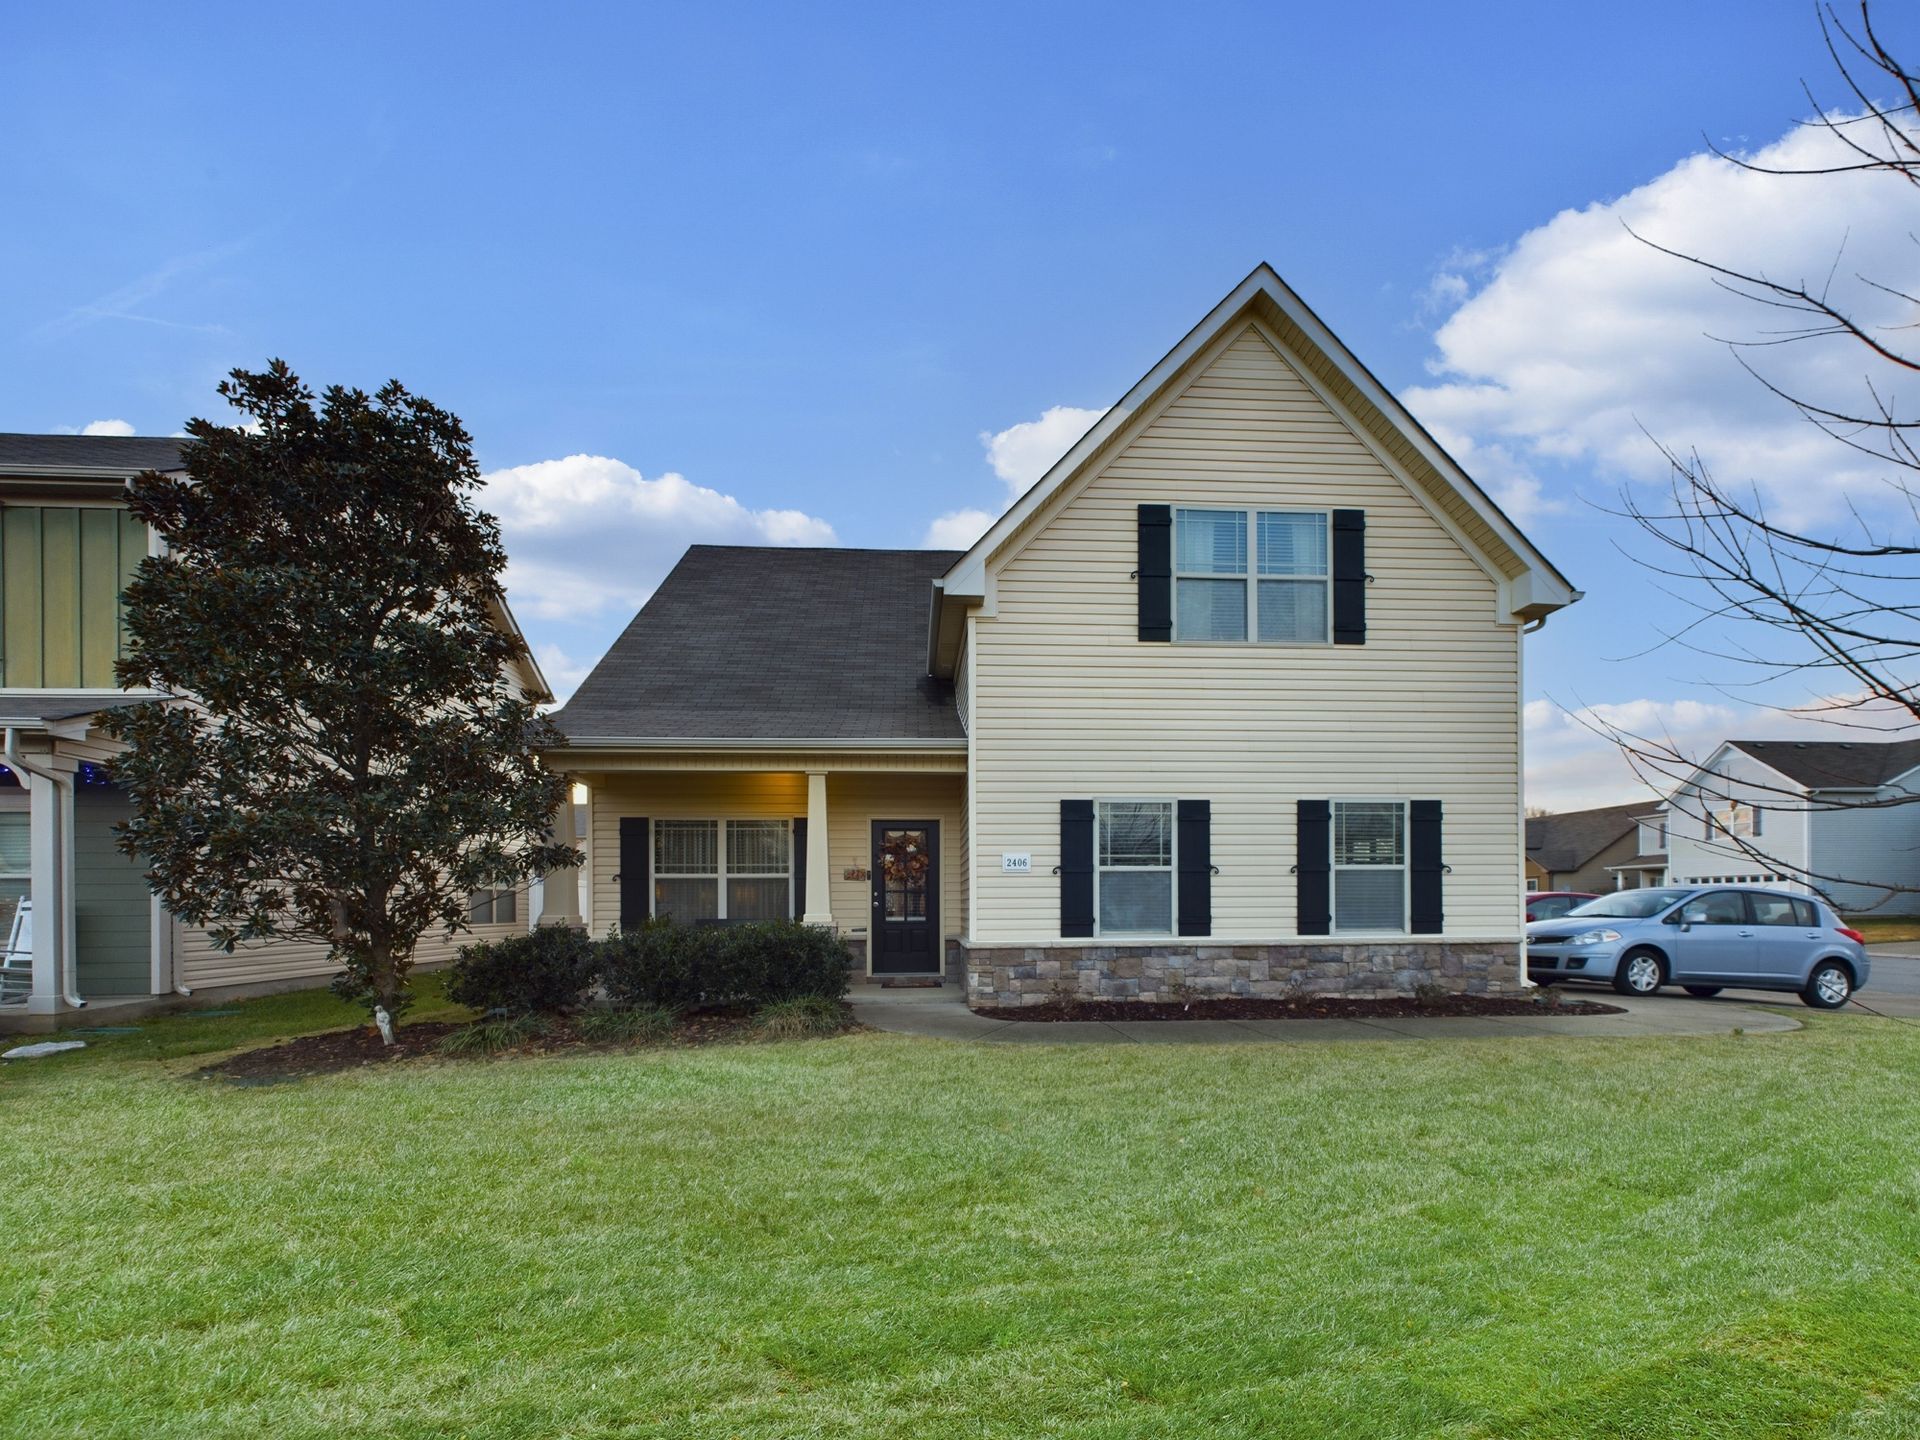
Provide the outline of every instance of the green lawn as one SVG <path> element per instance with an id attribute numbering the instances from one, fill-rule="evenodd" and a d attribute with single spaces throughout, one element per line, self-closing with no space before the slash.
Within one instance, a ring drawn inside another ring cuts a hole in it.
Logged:
<path id="1" fill-rule="evenodd" d="M 1855 1016 L 1816 1017 L 1797 1035 L 1661 1041 L 1554 1040 L 1258 1047 L 983 1048 L 867 1033 L 828 1041 L 424 1066 L 250 1089 L 192 1079 L 192 1053 L 339 1015 L 318 997 L 280 997 L 228 1019 L 174 1019 L 82 1054 L 0 1071 L 0 1433 L 10 1437 L 662 1436 L 719 1437 L 1920 1436 L 1920 1027 Z"/>

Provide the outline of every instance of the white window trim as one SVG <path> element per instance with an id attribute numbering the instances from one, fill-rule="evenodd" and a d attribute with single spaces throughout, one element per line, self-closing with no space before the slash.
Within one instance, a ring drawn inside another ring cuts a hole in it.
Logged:
<path id="1" fill-rule="evenodd" d="M 714 880 L 717 887 L 715 920 L 726 920 L 728 895 L 728 827 L 736 823 L 779 824 L 786 832 L 788 855 L 785 877 L 787 882 L 788 915 L 795 915 L 795 851 L 792 822 L 774 817 L 739 816 L 723 819 L 707 816 L 670 816 L 653 818 L 653 832 L 649 837 L 648 914 L 657 917 L 657 882 L 661 880 Z M 715 825 L 716 869 L 712 872 L 693 873 L 664 871 L 658 868 L 659 825 L 665 823 L 701 823 Z M 763 880 L 778 878 L 773 874 L 749 872 L 736 878 Z"/>
<path id="2" fill-rule="evenodd" d="M 1093 866 L 1094 885 L 1093 906 L 1095 937 L 1132 937 L 1161 938 L 1176 935 L 1178 926 L 1178 805 L 1175 799 L 1156 796 L 1115 796 L 1095 799 L 1094 803 Z M 1162 805 L 1167 808 L 1169 833 L 1168 862 L 1167 866 L 1103 866 L 1100 857 L 1100 817 L 1103 806 L 1122 804 L 1145 804 Z M 1101 910 L 1100 899 L 1101 875 L 1108 868 L 1143 873 L 1165 871 L 1169 874 L 1168 926 L 1163 930 L 1103 930 L 1100 921 Z"/>
<path id="3" fill-rule="evenodd" d="M 1329 798 L 1328 853 L 1329 869 L 1329 933 L 1350 936 L 1411 936 L 1411 839 L 1410 800 L 1404 797 L 1378 796 L 1341 796 Z M 1342 805 L 1397 805 L 1401 812 L 1402 858 L 1399 868 L 1402 875 L 1402 928 L 1395 930 L 1342 930 L 1338 924 L 1338 877 L 1342 870 L 1380 870 L 1394 868 L 1376 865 L 1341 865 L 1338 861 L 1338 812 Z"/>
<path id="4" fill-rule="evenodd" d="M 1288 648 L 1331 646 L 1333 624 L 1331 511 L 1306 508 L 1257 508 L 1175 505 L 1173 511 L 1171 605 L 1174 642 L 1195 645 L 1239 646 L 1255 645 Z M 1318 581 L 1326 588 L 1326 627 L 1322 640 L 1269 640 L 1258 638 L 1258 585 L 1262 578 L 1258 571 L 1258 516 L 1263 515 L 1312 515 L 1321 519 L 1326 540 L 1327 568 L 1322 576 L 1267 576 L 1267 580 Z M 1240 514 L 1246 522 L 1247 569 L 1237 575 L 1218 572 L 1189 572 L 1179 569 L 1178 519 L 1182 512 L 1197 514 Z M 1182 637 L 1179 632 L 1179 585 L 1182 580 L 1239 580 L 1246 592 L 1245 640 L 1225 640 Z"/>

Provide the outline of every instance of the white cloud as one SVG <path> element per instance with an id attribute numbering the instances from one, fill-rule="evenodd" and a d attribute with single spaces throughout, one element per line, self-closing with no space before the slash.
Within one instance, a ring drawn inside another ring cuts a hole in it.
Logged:
<path id="1" fill-rule="evenodd" d="M 1007 485 L 1009 503 L 1020 496 L 1072 447 L 1090 427 L 1106 413 L 1104 409 L 1090 409 L 1068 406 L 1053 406 L 1045 410 L 1037 420 L 1022 422 L 998 432 L 982 432 L 979 437 L 995 474 Z"/>
<path id="2" fill-rule="evenodd" d="M 675 472 L 650 480 L 623 462 L 603 456 L 576 455 L 492 472 L 483 477 L 482 506 L 499 517 L 510 559 L 505 580 L 516 609 L 539 618 L 583 620 L 608 609 L 631 613 L 643 603 L 688 545 L 696 543 L 829 546 L 838 542 L 830 523 L 795 509 L 751 510 L 729 495 L 694 484 Z"/>
<path id="3" fill-rule="evenodd" d="M 129 422 L 117 418 L 91 421 L 83 427 L 79 433 L 84 436 L 114 436 L 119 437 L 132 436 L 137 433 L 134 426 Z"/>
<path id="4" fill-rule="evenodd" d="M 536 659 L 545 678 L 554 692 L 556 705 L 565 703 L 591 670 L 591 663 L 575 660 L 556 644 L 548 643 L 534 646 Z"/>
<path id="5" fill-rule="evenodd" d="M 1907 323 L 1913 307 L 1862 284 L 1861 276 L 1912 294 L 1920 283 L 1920 248 L 1912 243 L 1912 190 L 1884 176 L 1769 177 L 1709 155 L 1695 155 L 1619 199 L 1563 212 L 1497 254 L 1450 257 L 1427 290 L 1427 303 L 1454 308 L 1435 334 L 1434 383 L 1405 392 L 1408 404 L 1502 500 L 1524 513 L 1546 498 L 1536 469 L 1570 461 L 1588 466 L 1608 490 L 1624 481 L 1664 480 L 1667 468 L 1649 435 L 1678 450 L 1696 449 L 1723 482 L 1759 484 L 1780 516 L 1795 524 L 1839 513 L 1842 492 L 1873 493 L 1885 469 L 1829 440 L 1747 374 L 1724 341 L 1773 338 L 1800 319 L 1731 295 L 1703 271 L 1638 241 L 1626 228 L 1671 249 L 1817 290 L 1832 276 L 1833 294 L 1873 323 Z M 1853 341 L 1826 339 L 1743 349 L 1738 353 L 1789 393 L 1856 408 L 1867 403 L 1861 377 L 1873 367 Z M 1795 168 L 1834 162 L 1836 141 L 1821 127 L 1799 127 L 1750 158 L 1760 165 Z M 1917 397 L 1893 396 L 1904 413 Z"/>
<path id="6" fill-rule="evenodd" d="M 966 550 L 997 520 L 997 512 L 968 508 L 942 514 L 930 523 L 921 542 L 921 548 Z"/>

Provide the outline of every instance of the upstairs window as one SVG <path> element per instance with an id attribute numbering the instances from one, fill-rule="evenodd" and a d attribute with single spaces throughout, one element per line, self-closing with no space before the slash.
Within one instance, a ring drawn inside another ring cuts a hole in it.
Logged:
<path id="1" fill-rule="evenodd" d="M 123 590 L 147 551 L 146 527 L 122 507 L 46 506 L 0 505 L 0 686 L 15 688 L 117 689 L 113 666 L 124 646 Z"/>
<path id="2" fill-rule="evenodd" d="M 1327 512 L 1177 509 L 1174 542 L 1175 640 L 1192 642 L 1330 643 L 1330 544 Z"/>

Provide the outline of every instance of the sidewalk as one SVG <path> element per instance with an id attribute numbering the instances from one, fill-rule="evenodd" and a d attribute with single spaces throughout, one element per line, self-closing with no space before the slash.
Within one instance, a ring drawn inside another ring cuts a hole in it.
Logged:
<path id="1" fill-rule="evenodd" d="M 862 985 L 849 997 L 857 1017 L 865 1025 L 888 1032 L 968 1042 L 1023 1044 L 1240 1044 L 1457 1039 L 1509 1036 L 1564 1036 L 1586 1038 L 1706 1035 L 1784 1033 L 1800 1028 L 1799 1019 L 1774 1011 L 1670 997 L 1639 999 L 1605 996 L 1605 1003 L 1619 1005 L 1625 1014 L 1586 1017 L 1555 1015 L 1543 1009 L 1540 1015 L 1431 1018 L 1031 1022 L 990 1019 L 968 1011 L 959 987 L 890 990 Z"/>

